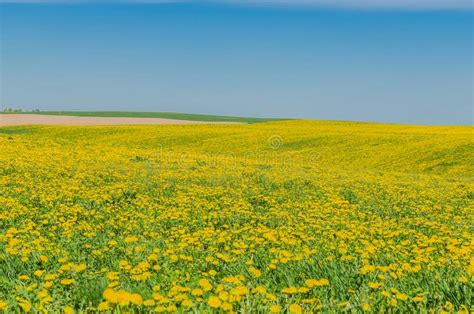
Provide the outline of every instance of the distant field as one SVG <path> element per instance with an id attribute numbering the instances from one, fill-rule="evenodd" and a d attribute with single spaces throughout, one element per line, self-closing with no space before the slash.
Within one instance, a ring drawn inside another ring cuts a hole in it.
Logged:
<path id="1" fill-rule="evenodd" d="M 84 116 L 56 115 L 21 114 L 4 114 L 0 116 L 0 127 L 5 126 L 47 125 L 66 126 L 93 126 L 116 125 L 158 125 L 171 124 L 175 125 L 184 124 L 243 124 L 239 122 L 223 121 L 195 121 L 178 119 L 158 118 L 126 117 L 106 117 Z"/>
<path id="2" fill-rule="evenodd" d="M 229 122 L 250 123 L 269 122 L 267 121 L 287 120 L 285 119 L 261 118 L 244 117 L 226 116 L 182 113 L 166 112 L 136 112 L 114 111 L 41 111 L 39 112 L 0 112 L 0 114 L 30 114 L 53 115 L 81 116 L 84 117 L 118 117 L 141 118 L 159 118 L 194 121 L 215 122 Z"/>

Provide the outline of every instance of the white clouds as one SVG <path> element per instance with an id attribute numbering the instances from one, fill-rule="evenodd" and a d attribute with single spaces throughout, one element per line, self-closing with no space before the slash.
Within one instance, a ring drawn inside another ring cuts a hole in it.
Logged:
<path id="1" fill-rule="evenodd" d="M 0 3 L 60 3 L 65 4 L 69 3 L 73 4 L 90 3 L 178 3 L 194 3 L 228 4 L 239 5 L 262 6 L 297 7 L 332 8 L 379 9 L 468 9 L 472 10 L 474 5 L 474 0 L 0 0 Z"/>
<path id="2" fill-rule="evenodd" d="M 221 2 L 240 4 L 260 5 L 287 6 L 314 7 L 352 8 L 367 8 L 380 9 L 389 8 L 412 9 L 472 9 L 474 1 L 472 0 L 222 0 L 213 2 L 217 3 Z"/>

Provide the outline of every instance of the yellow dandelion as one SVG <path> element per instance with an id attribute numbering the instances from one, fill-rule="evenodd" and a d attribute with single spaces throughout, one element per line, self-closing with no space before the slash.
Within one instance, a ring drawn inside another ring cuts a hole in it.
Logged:
<path id="1" fill-rule="evenodd" d="M 219 298 L 215 296 L 211 296 L 210 298 L 209 296 L 208 302 L 209 306 L 213 308 L 219 308 L 221 304 L 221 302 Z"/>
<path id="2" fill-rule="evenodd" d="M 291 304 L 288 309 L 290 313 L 296 313 L 294 314 L 301 313 L 302 313 L 303 310 L 301 306 L 297 304 Z"/>

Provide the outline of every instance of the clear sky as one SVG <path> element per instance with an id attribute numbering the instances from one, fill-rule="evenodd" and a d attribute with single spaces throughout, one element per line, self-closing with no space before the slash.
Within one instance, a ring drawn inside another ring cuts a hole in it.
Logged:
<path id="1" fill-rule="evenodd" d="M 470 0 L 413 0 L 346 0 L 329 2 L 324 0 L 264 1 L 177 2 L 161 3 L 154 1 L 76 1 L 73 5 L 67 1 L 46 2 L 38 0 L 1 1 L 1 107 L 38 108 L 44 110 L 97 110 L 164 111 L 248 116 L 393 122 L 428 124 L 473 124 L 473 10 Z"/>

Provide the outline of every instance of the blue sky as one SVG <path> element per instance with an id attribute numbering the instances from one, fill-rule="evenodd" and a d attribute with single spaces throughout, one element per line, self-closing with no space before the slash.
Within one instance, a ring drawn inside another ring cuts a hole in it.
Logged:
<path id="1" fill-rule="evenodd" d="M 109 110 L 164 111 L 270 117 L 393 122 L 427 124 L 473 124 L 473 11 L 469 1 L 342 0 L 330 3 L 324 0 L 270 1 L 244 1 L 196 2 L 145 3 L 138 1 L 77 1 L 73 4 L 62 1 L 1 1 L 1 106 L 49 110 Z"/>

